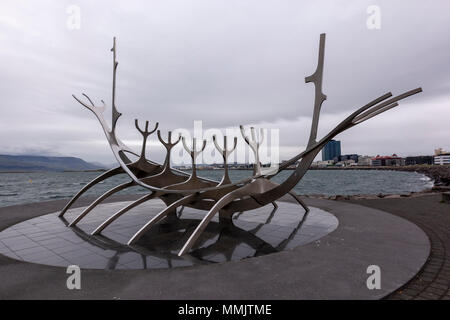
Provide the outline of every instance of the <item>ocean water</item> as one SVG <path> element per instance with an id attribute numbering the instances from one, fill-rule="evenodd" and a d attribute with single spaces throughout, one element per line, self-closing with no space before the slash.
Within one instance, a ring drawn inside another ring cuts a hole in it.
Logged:
<path id="1" fill-rule="evenodd" d="M 418 192 L 433 186 L 432 180 L 422 174 L 411 172 L 372 170 L 310 170 L 293 190 L 299 194 L 349 195 L 360 194 L 403 194 L 411 192 Z M 0 206 L 5 206 L 58 199 L 68 199 L 87 183 L 101 173 L 97 172 L 34 172 L 32 173 L 0 173 Z M 85 194 L 89 195 L 99 195 L 118 184 L 129 181 L 128 177 L 123 174 L 108 179 L 92 188 Z M 222 176 L 222 170 L 201 170 L 198 174 L 209 179 L 220 180 Z M 229 172 L 233 182 L 251 176 L 251 170 L 233 170 Z M 149 192 L 141 187 L 132 187 L 117 194 L 132 194 Z M 276 182 L 281 182 L 293 172 L 289 170 L 281 173 L 272 180 Z"/>

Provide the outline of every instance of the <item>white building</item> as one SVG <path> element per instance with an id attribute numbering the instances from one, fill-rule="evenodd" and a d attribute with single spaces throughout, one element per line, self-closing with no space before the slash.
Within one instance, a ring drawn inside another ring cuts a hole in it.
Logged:
<path id="1" fill-rule="evenodd" d="M 317 166 L 320 167 L 325 167 L 330 166 L 334 164 L 334 161 L 332 160 L 326 160 L 324 161 L 317 161 Z"/>
<path id="2" fill-rule="evenodd" d="M 442 153 L 438 155 L 435 155 L 434 158 L 434 164 L 439 165 L 450 165 L 450 153 Z"/>
<path id="3" fill-rule="evenodd" d="M 362 166 L 370 166 L 371 164 L 371 160 L 373 157 L 374 156 L 369 156 L 365 155 L 367 156 L 358 156 L 358 161 L 357 165 Z"/>
<path id="4" fill-rule="evenodd" d="M 351 159 L 348 160 L 340 161 L 336 163 L 336 166 L 352 166 L 356 165 L 356 164 L 355 160 Z"/>

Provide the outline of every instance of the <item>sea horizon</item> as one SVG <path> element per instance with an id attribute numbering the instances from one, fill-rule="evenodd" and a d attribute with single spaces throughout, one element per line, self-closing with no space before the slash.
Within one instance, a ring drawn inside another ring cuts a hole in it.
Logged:
<path id="1" fill-rule="evenodd" d="M 323 195 L 327 196 L 340 195 L 352 195 L 405 194 L 424 191 L 433 187 L 433 180 L 422 173 L 385 170 L 318 170 L 308 170 L 303 180 L 294 187 L 293 191 L 301 195 Z M 2 184 L 0 184 L 0 207 L 43 201 L 62 199 L 68 199 L 75 195 L 81 187 L 99 175 L 97 171 L 36 172 L 2 173 Z M 111 178 L 104 181 L 87 192 L 86 196 L 98 196 L 120 183 L 126 182 L 131 179 L 123 174 Z M 213 180 L 220 181 L 222 177 L 222 170 L 209 170 L 205 169 L 198 172 L 199 176 Z M 230 170 L 230 177 L 234 182 L 251 176 L 252 170 Z M 141 187 L 134 186 L 118 193 L 119 194 L 142 194 L 149 191 Z M 273 182 L 281 182 L 293 171 L 285 171 L 273 178 Z"/>

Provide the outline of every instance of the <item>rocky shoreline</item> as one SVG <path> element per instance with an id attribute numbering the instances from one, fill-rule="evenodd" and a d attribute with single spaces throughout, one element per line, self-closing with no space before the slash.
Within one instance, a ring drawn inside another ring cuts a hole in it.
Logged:
<path id="1" fill-rule="evenodd" d="M 362 166 L 340 167 L 324 167 L 326 168 L 311 167 L 310 170 L 386 170 L 401 171 L 416 172 L 424 174 L 434 180 L 434 186 L 450 186 L 450 166 L 442 165 L 412 165 L 410 166 L 381 166 L 377 167 L 371 166 Z"/>
<path id="2" fill-rule="evenodd" d="M 393 198 L 401 198 L 418 197 L 430 195 L 440 193 L 444 191 L 444 190 L 432 188 L 433 189 L 426 190 L 419 192 L 412 192 L 405 194 L 381 194 L 381 193 L 377 195 L 369 194 L 343 195 L 334 195 L 330 196 L 317 194 L 318 195 L 302 195 L 303 197 L 310 198 L 320 199 L 335 200 L 351 200 L 370 199 Z"/>
<path id="3" fill-rule="evenodd" d="M 388 194 L 368 195 L 364 194 L 350 195 L 334 195 L 330 196 L 324 195 L 302 195 L 306 197 L 322 199 L 337 200 L 347 200 L 368 199 L 391 198 L 419 197 L 437 193 L 450 191 L 450 166 L 434 165 L 417 165 L 413 166 L 406 166 L 362 167 L 338 167 L 316 168 L 310 168 L 313 170 L 385 170 L 402 171 L 417 172 L 426 175 L 434 181 L 434 186 L 430 189 L 419 192 L 412 192 L 405 194 Z"/>

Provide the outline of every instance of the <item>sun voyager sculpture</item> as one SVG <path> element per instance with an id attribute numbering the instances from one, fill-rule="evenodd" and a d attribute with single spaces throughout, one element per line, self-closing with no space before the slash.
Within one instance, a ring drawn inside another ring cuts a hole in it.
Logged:
<path id="1" fill-rule="evenodd" d="M 73 95 L 79 103 L 94 113 L 102 127 L 112 151 L 118 163 L 117 167 L 105 172 L 87 184 L 68 202 L 58 216 L 62 217 L 81 195 L 95 185 L 113 176 L 125 173 L 131 180 L 126 183 L 120 184 L 104 193 L 82 211 L 68 226 L 73 228 L 100 203 L 107 198 L 120 191 L 133 186 L 140 186 L 148 190 L 148 193 L 114 213 L 92 232 L 93 236 L 99 234 L 114 221 L 133 208 L 152 199 L 159 198 L 168 206 L 153 217 L 129 239 L 128 245 L 134 245 L 148 229 L 169 216 L 176 216 L 176 210 L 185 206 L 205 211 L 205 215 L 178 253 L 179 256 L 188 253 L 213 217 L 218 214 L 220 223 L 231 223 L 234 214 L 262 207 L 272 203 L 276 207 L 275 201 L 288 194 L 294 198 L 305 210 L 304 217 L 309 210 L 307 206 L 292 190 L 306 173 L 314 159 L 326 143 L 342 132 L 388 110 L 398 106 L 398 101 L 422 91 L 420 87 L 395 96 L 389 92 L 364 105 L 351 114 L 321 139 L 317 139 L 318 122 L 322 103 L 326 100 L 326 96 L 322 91 L 325 39 L 325 34 L 320 34 L 318 63 L 314 73 L 304 79 L 306 83 L 313 82 L 315 87 L 315 97 L 311 129 L 306 149 L 289 160 L 280 164 L 275 172 L 265 173 L 261 170 L 261 164 L 259 160 L 259 147 L 263 138 L 263 130 L 256 134 L 254 127 L 250 128 L 250 137 L 246 132 L 244 127 L 240 126 L 242 137 L 254 154 L 253 175 L 248 178 L 232 182 L 229 176 L 227 159 L 236 147 L 238 137 L 234 137 L 231 149 L 225 135 L 222 144 L 213 136 L 213 143 L 223 158 L 224 172 L 221 182 L 198 177 L 196 170 L 196 159 L 205 147 L 207 141 L 203 140 L 198 148 L 196 138 L 192 142 L 192 150 L 188 146 L 183 136 L 173 140 L 169 130 L 167 141 L 163 140 L 157 122 L 153 129 L 149 130 L 149 121 L 145 122 L 143 129 L 135 119 L 136 129 L 142 134 L 143 140 L 140 154 L 127 146 L 116 136 L 116 124 L 121 115 L 115 106 L 116 86 L 116 75 L 118 63 L 116 59 L 116 42 L 114 37 L 112 52 L 113 53 L 112 116 L 111 129 L 103 115 L 106 105 L 102 99 L 102 106 L 96 106 L 88 95 L 84 94 L 85 102 Z M 181 141 L 191 158 L 192 164 L 192 173 L 188 173 L 171 168 L 170 154 L 173 147 Z M 160 164 L 146 158 L 146 145 L 148 137 L 156 131 L 159 140 L 166 149 L 165 163 Z M 275 183 L 271 179 L 282 171 L 296 164 L 295 170 L 281 183 Z M 138 157 L 136 161 L 130 160 L 130 155 Z"/>

